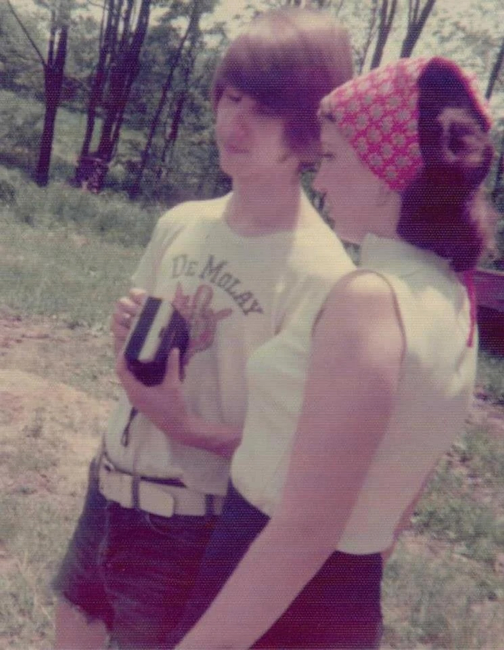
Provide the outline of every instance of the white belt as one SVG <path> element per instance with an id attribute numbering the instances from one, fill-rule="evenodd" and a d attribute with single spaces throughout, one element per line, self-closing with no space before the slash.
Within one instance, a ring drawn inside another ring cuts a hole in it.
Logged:
<path id="1" fill-rule="evenodd" d="M 136 508 L 149 513 L 165 517 L 170 517 L 174 515 L 197 516 L 216 515 L 221 514 L 224 500 L 223 496 L 209 495 L 184 487 L 155 482 L 144 478 L 136 477 L 118 470 L 103 456 L 99 462 L 99 483 L 100 491 L 107 499 L 118 503 L 125 508 Z"/>

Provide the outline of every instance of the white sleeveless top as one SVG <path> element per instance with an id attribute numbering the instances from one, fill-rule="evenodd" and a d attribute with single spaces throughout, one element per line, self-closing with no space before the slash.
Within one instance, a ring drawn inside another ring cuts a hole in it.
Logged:
<path id="1" fill-rule="evenodd" d="M 431 469 L 461 431 L 474 386 L 478 346 L 469 347 L 470 307 L 466 289 L 444 259 L 400 241 L 383 239 L 368 234 L 361 249 L 361 267 L 377 272 L 389 283 L 395 295 L 405 335 L 405 350 L 396 402 L 389 425 L 377 450 L 355 505 L 340 539 L 335 541 L 335 550 L 356 554 L 380 552 L 392 544 L 394 531 L 403 512 L 418 492 Z M 249 405 L 242 444 L 234 456 L 231 473 L 234 485 L 247 500 L 270 517 L 280 497 L 288 467 L 292 444 L 303 397 L 314 320 L 325 300 L 318 296 L 309 309 L 280 334 L 256 350 L 248 361 Z M 334 435 L 339 432 L 335 422 Z"/>

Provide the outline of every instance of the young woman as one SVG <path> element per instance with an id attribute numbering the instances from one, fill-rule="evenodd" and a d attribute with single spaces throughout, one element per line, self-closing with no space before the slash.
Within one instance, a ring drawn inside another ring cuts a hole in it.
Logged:
<path id="1" fill-rule="evenodd" d="M 303 163 L 312 161 L 319 142 L 318 103 L 327 92 L 351 77 L 351 53 L 347 33 L 328 16 L 305 10 L 281 10 L 264 13 L 231 44 L 216 72 L 213 95 L 221 167 L 233 179 L 233 192 L 222 198 L 178 205 L 159 220 L 151 241 L 133 278 L 134 290 L 118 302 L 112 322 L 116 351 L 121 350 L 133 319 L 146 293 L 170 299 L 190 325 L 190 344 L 185 356 L 184 381 L 175 395 L 169 381 L 179 362 L 170 363 L 166 382 L 156 387 L 144 387 L 126 369 L 119 354 L 119 374 L 125 388 L 106 432 L 100 453 L 91 468 L 88 495 L 84 510 L 55 584 L 61 598 L 57 607 L 56 647 L 64 650 L 105 647 L 107 634 L 114 648 L 156 649 L 180 618 L 199 567 L 199 562 L 220 512 L 229 478 L 229 456 L 239 442 L 246 406 L 245 363 L 251 352 L 284 329 L 312 297 L 322 293 L 353 266 L 342 246 L 309 203 L 302 190 L 298 173 Z M 178 400 L 187 405 L 186 420 L 178 418 Z"/>
<path id="2" fill-rule="evenodd" d="M 362 270 L 352 272 L 306 308 L 285 330 L 255 351 L 248 362 L 249 408 L 242 443 L 233 458 L 230 489 L 222 516 L 206 552 L 198 581 L 179 634 L 167 639 L 180 650 L 266 648 L 378 648 L 381 633 L 380 588 L 383 552 L 391 546 L 401 520 L 414 502 L 437 460 L 461 430 L 474 383 L 477 348 L 470 272 L 491 241 L 491 213 L 481 198 L 481 184 L 489 169 L 493 151 L 488 136 L 491 120 L 469 77 L 448 59 L 404 59 L 344 84 L 322 101 L 323 160 L 314 185 L 326 195 L 338 233 L 348 241 L 361 244 Z"/>

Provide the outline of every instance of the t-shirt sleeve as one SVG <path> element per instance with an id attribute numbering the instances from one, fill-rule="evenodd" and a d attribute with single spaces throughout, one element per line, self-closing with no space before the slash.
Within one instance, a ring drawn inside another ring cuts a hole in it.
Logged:
<path id="1" fill-rule="evenodd" d="M 155 227 L 151 238 L 137 267 L 131 278 L 132 286 L 144 289 L 149 294 L 153 292 L 155 285 L 157 273 L 164 254 L 182 228 L 184 222 L 179 209 L 176 208 L 164 214 L 158 221 Z"/>

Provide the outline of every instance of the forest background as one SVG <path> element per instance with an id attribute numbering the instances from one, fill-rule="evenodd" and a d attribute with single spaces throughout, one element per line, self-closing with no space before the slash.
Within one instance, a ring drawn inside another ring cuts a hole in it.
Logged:
<path id="1" fill-rule="evenodd" d="M 352 36 L 356 72 L 364 71 L 398 56 L 433 54 L 448 56 L 475 73 L 496 117 L 493 136 L 498 154 L 489 186 L 493 201 L 503 211 L 504 97 L 504 5 L 498 0 L 284 0 L 168 0 L 5 0 L 0 10 L 0 164 L 24 170 L 42 187 L 53 181 L 66 181 L 97 193 L 105 189 L 122 192 L 127 198 L 170 205 L 189 198 L 206 198 L 226 192 L 230 183 L 219 170 L 208 93 L 214 67 L 230 38 L 255 13 L 267 7 L 286 5 L 311 5 L 334 14 L 346 25 Z M 61 108 L 72 113 L 74 119 L 63 146 L 56 146 L 58 130 L 66 128 Z"/>
<path id="2" fill-rule="evenodd" d="M 449 56 L 476 74 L 496 120 L 491 133 L 497 153 L 488 182 L 488 194 L 502 215 L 504 211 L 504 5 L 501 0 L 329 0 L 286 2 L 271 0 L 0 0 L 0 650 L 51 648 L 54 598 L 48 586 L 79 513 L 86 483 L 86 467 L 97 445 L 118 391 L 108 331 L 111 304 L 123 293 L 156 221 L 165 209 L 183 200 L 208 198 L 227 192 L 230 182 L 219 170 L 208 93 L 215 64 L 229 40 L 259 10 L 272 6 L 308 4 L 337 15 L 352 35 L 356 72 L 363 71 L 400 56 L 435 54 Z M 479 359 L 478 386 L 466 427 L 441 463 L 406 532 L 388 564 L 384 582 L 385 648 L 501 649 L 504 630 L 504 360 L 483 350 Z M 487 264 L 503 267 L 504 219 L 499 222 L 500 254 Z M 309 193 L 320 208 L 320 197 Z"/>

